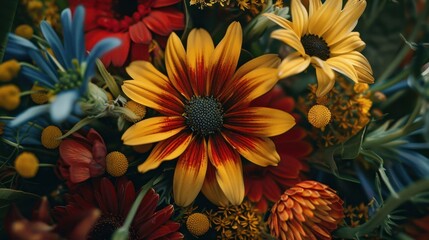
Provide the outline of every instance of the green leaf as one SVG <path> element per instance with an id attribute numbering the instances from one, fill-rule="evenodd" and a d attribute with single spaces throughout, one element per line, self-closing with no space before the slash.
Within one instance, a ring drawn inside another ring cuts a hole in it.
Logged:
<path id="1" fill-rule="evenodd" d="M 7 1 L 2 1 L 0 11 L 0 23 L 1 21 L 0 28 L 0 63 L 3 59 L 3 58 L 5 51 L 7 40 L 7 36 L 11 29 L 13 22 L 18 2 L 18 0 L 5 0 Z"/>
<path id="2" fill-rule="evenodd" d="M 361 147 L 363 142 L 366 129 L 366 127 L 359 132 L 354 136 L 345 142 L 342 147 L 342 151 L 341 155 L 342 159 L 354 159 L 358 157 L 361 150 Z"/>
<path id="3" fill-rule="evenodd" d="M 41 197 L 37 195 L 32 193 L 6 188 L 0 188 L 0 202 L 12 202 L 18 200 L 26 199 L 31 198 L 39 198 Z"/>
<path id="4" fill-rule="evenodd" d="M 101 61 L 102 60 L 97 59 L 96 62 L 97 67 L 101 76 L 104 80 L 107 86 L 115 99 L 116 98 L 120 95 L 120 90 L 115 80 L 106 69 Z"/>

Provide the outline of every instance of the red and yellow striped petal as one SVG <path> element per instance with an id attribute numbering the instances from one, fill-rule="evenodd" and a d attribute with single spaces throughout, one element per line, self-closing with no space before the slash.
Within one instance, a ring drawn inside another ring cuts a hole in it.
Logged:
<path id="1" fill-rule="evenodd" d="M 215 96 L 219 96 L 225 88 L 228 88 L 232 78 L 237 66 L 239 57 L 241 51 L 242 37 L 242 30 L 241 26 L 239 22 L 232 22 L 229 26 L 223 39 L 219 43 L 216 47 L 211 57 L 209 67 L 209 72 L 207 80 L 207 87 L 210 87 L 211 95 Z"/>
<path id="2" fill-rule="evenodd" d="M 205 96 L 209 94 L 209 86 L 207 86 L 207 79 L 208 69 L 210 57 L 214 50 L 214 45 L 210 35 L 206 30 L 202 29 L 193 29 L 188 36 L 187 47 L 188 72 L 191 84 L 193 89 L 194 95 L 201 96 Z"/>
<path id="3" fill-rule="evenodd" d="M 225 114 L 224 127 L 233 130 L 242 134 L 246 134 L 261 137 L 269 137 L 278 135 L 283 133 L 287 131 L 295 125 L 295 120 L 293 116 L 286 112 L 276 109 L 261 107 L 250 107 L 237 111 Z"/>
<path id="4" fill-rule="evenodd" d="M 226 101 L 223 107 L 228 111 L 233 111 L 241 106 L 246 106 L 253 100 L 262 95 L 266 93 L 274 87 L 278 80 L 276 76 L 276 68 L 260 68 L 250 72 L 236 81 L 235 81 L 233 85 L 233 89 L 231 97 Z"/>
<path id="5" fill-rule="evenodd" d="M 280 160 L 280 157 L 276 150 L 275 145 L 271 139 L 251 136 L 247 136 L 230 131 L 224 129 L 222 132 L 223 137 L 230 143 L 235 150 L 236 150 L 244 157 L 248 160 L 256 164 L 264 167 L 267 166 L 272 165 L 276 166 Z"/>
<path id="6" fill-rule="evenodd" d="M 126 132 L 122 135 L 122 139 L 125 145 L 130 145 L 132 146 L 150 143 L 161 141 L 175 135 L 185 128 L 184 118 L 180 116 L 174 116 L 170 117 L 162 116 L 160 117 L 153 117 L 139 122 L 135 124 L 128 128 Z"/>
<path id="7" fill-rule="evenodd" d="M 202 192 L 209 201 L 218 206 L 225 206 L 229 205 L 229 201 L 226 197 L 219 185 L 216 178 L 216 171 L 212 164 L 208 164 L 207 172 L 206 175 L 204 183 L 201 190 Z"/>
<path id="8" fill-rule="evenodd" d="M 189 79 L 188 78 L 188 65 L 185 50 L 179 37 L 173 32 L 168 39 L 165 54 L 165 59 L 166 67 L 169 79 L 172 84 L 177 90 L 180 93 L 187 99 L 191 98 L 193 94 Z"/>
<path id="9" fill-rule="evenodd" d="M 154 148 L 144 163 L 140 164 L 138 167 L 138 172 L 144 173 L 148 171 L 156 168 L 164 161 L 168 160 L 172 160 L 178 157 L 185 151 L 192 140 L 192 134 L 186 131 L 182 131 L 182 132 L 173 137 L 167 139 L 158 143 Z"/>
<path id="10" fill-rule="evenodd" d="M 205 139 L 201 138 L 200 139 L 196 138 L 189 145 L 185 153 L 180 156 L 177 164 L 175 170 L 173 181 L 173 192 L 175 203 L 180 206 L 184 207 L 190 205 L 194 201 L 201 189 L 206 175 L 207 167 L 208 163 L 207 150 L 207 144 Z"/>
<path id="11" fill-rule="evenodd" d="M 243 174 L 241 160 L 239 155 L 225 140 L 222 136 L 218 135 L 214 135 L 209 138 L 208 145 L 208 155 L 211 163 L 216 169 L 216 179 L 219 186 L 222 191 L 225 195 L 228 200 L 234 205 L 240 205 L 243 199 L 245 190 L 244 187 Z"/>

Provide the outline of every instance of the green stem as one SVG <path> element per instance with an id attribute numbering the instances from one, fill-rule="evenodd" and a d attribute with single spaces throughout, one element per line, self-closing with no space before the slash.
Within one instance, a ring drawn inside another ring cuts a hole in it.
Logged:
<path id="1" fill-rule="evenodd" d="M 376 85 L 370 88 L 372 92 L 380 91 L 384 90 L 390 87 L 403 80 L 410 74 L 411 70 L 410 66 L 409 68 L 404 69 L 404 70 L 393 78 L 387 81 L 383 84 Z"/>
<path id="2" fill-rule="evenodd" d="M 57 166 L 53 164 L 43 163 L 39 163 L 39 167 L 55 167 Z"/>
<path id="3" fill-rule="evenodd" d="M 378 211 L 369 221 L 364 224 L 354 228 L 348 227 L 344 227 L 339 229 L 332 234 L 336 237 L 350 239 L 357 239 L 366 235 L 372 232 L 376 228 L 383 224 L 384 221 L 388 216 L 391 212 L 404 203 L 412 198 L 416 195 L 425 191 L 429 191 L 429 179 L 424 179 L 426 180 L 421 180 L 404 189 L 398 193 L 397 197 L 390 197 L 385 203 Z"/>
<path id="4" fill-rule="evenodd" d="M 364 147 L 372 148 L 374 146 L 382 145 L 382 144 L 390 142 L 402 136 L 406 133 L 409 132 L 413 132 L 418 129 L 424 126 L 424 120 L 420 120 L 413 123 L 411 123 L 400 129 L 384 137 L 379 138 L 371 141 L 372 140 L 366 141 L 364 143 Z"/>
<path id="5" fill-rule="evenodd" d="M 112 236 L 112 240 L 124 240 L 128 239 L 129 233 L 129 229 L 142 200 L 146 194 L 154 184 L 159 178 L 160 177 L 157 177 L 152 179 L 142 187 L 139 194 L 135 200 L 127 216 L 123 225 L 114 232 Z"/>

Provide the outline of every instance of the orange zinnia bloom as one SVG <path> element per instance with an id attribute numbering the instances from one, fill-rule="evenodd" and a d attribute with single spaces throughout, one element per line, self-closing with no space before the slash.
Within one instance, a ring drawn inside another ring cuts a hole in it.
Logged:
<path id="1" fill-rule="evenodd" d="M 150 62 L 133 62 L 126 70 L 134 80 L 126 81 L 122 87 L 124 93 L 134 101 L 154 109 L 163 115 L 146 119 L 131 126 L 122 137 L 125 145 L 139 145 L 158 142 L 145 162 L 137 168 L 143 173 L 156 168 L 164 161 L 179 157 L 173 178 L 173 192 L 176 204 L 183 206 L 191 204 L 201 190 L 212 201 L 219 204 L 228 204 L 220 198 L 225 197 L 231 204 L 240 204 L 244 197 L 244 188 L 241 155 L 252 162 L 261 166 L 276 165 L 280 158 L 270 137 L 284 133 L 296 123 L 290 114 L 280 110 L 262 107 L 248 107 L 251 101 L 269 91 L 276 83 L 276 70 L 279 60 L 275 55 L 265 55 L 248 62 L 236 70 L 241 49 L 242 39 L 242 29 L 237 21 L 229 26 L 223 39 L 215 48 L 209 33 L 202 29 L 195 29 L 189 34 L 186 51 L 177 35 L 172 33 L 168 39 L 165 56 L 166 60 L 167 76 L 158 71 Z"/>

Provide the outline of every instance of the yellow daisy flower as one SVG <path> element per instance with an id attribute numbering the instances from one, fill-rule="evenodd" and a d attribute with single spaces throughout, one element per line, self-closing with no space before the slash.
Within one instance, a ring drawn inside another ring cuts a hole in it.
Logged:
<path id="1" fill-rule="evenodd" d="M 291 10 L 292 22 L 274 14 L 270 13 L 264 14 L 271 20 L 283 28 L 272 32 L 271 37 L 277 39 L 298 51 L 284 58 L 278 69 L 278 78 L 285 78 L 306 70 L 311 63 L 315 68 L 318 82 L 318 88 L 316 93 L 318 97 L 323 96 L 333 88 L 335 81 L 335 71 L 343 74 L 355 82 L 369 83 L 373 83 L 374 79 L 372 75 L 372 70 L 368 61 L 360 52 L 365 47 L 365 43 L 361 40 L 358 32 L 352 32 L 357 23 L 366 6 L 366 0 L 348 0 L 342 10 L 342 0 L 327 0 L 322 4 L 320 0 L 309 0 L 309 12 L 304 6 L 300 0 L 291 0 Z"/>
<path id="2" fill-rule="evenodd" d="M 143 173 L 156 168 L 164 161 L 178 158 L 173 181 L 173 192 L 176 205 L 185 206 L 191 204 L 201 190 L 212 201 L 219 204 L 225 204 L 224 200 L 217 196 L 225 196 L 231 204 L 240 204 L 244 197 L 244 188 L 242 166 L 240 155 L 260 166 L 277 165 L 280 158 L 270 137 L 283 133 L 291 128 L 296 122 L 289 113 L 274 109 L 262 107 L 249 107 L 250 102 L 270 90 L 277 82 L 275 69 L 280 61 L 274 54 L 261 56 L 248 62 L 236 70 L 241 49 L 242 39 L 242 28 L 238 22 L 233 22 L 228 28 L 224 37 L 215 48 L 209 33 L 202 29 L 195 29 L 189 34 L 186 51 L 177 35 L 172 32 L 167 43 L 165 55 L 167 76 L 158 71 L 151 63 L 143 61 L 134 62 L 125 70 L 134 80 L 125 81 L 122 87 L 125 94 L 134 101 L 156 110 L 163 115 L 142 120 L 129 128 L 122 136 L 124 144 L 133 146 L 158 142 L 144 163 L 139 166 L 138 170 Z"/>

